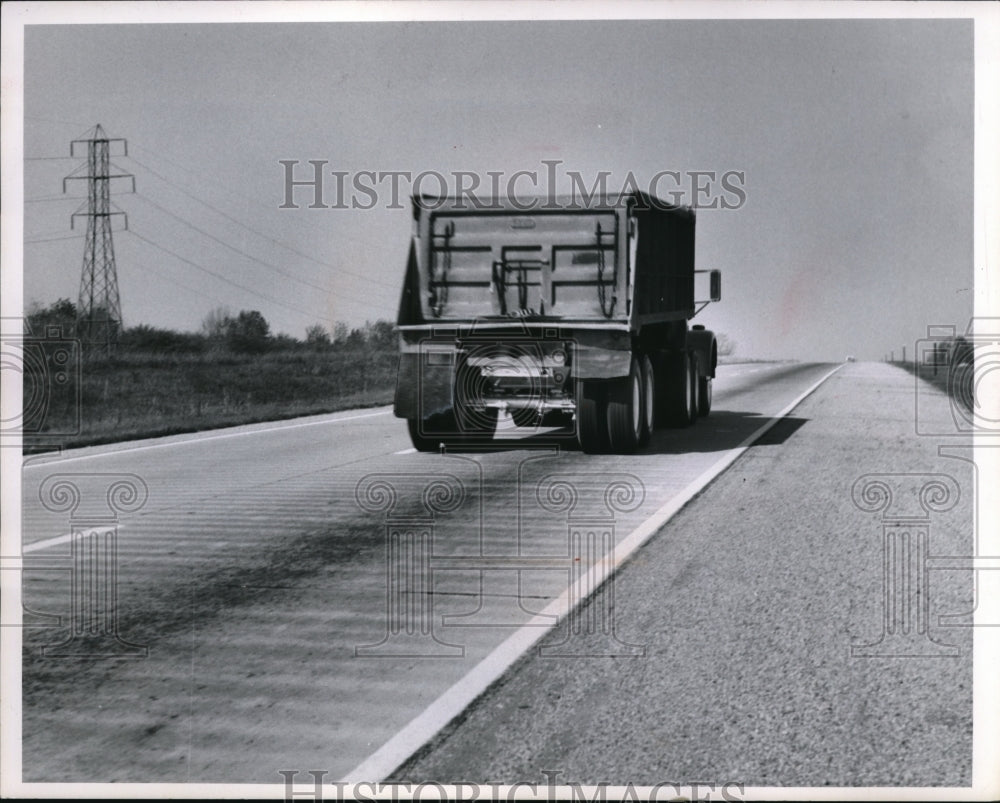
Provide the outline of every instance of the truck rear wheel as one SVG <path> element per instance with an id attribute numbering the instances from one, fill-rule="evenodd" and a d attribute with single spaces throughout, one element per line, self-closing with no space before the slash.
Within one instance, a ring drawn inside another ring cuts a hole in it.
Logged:
<path id="1" fill-rule="evenodd" d="M 712 399 L 712 376 L 699 377 L 699 401 L 698 412 L 700 416 L 706 416 L 710 414 Z"/>
<path id="2" fill-rule="evenodd" d="M 444 441 L 444 437 L 427 433 L 432 431 L 428 423 L 418 418 L 408 418 L 407 423 L 410 439 L 415 449 L 420 452 L 432 452 L 437 451 L 441 442 Z"/>
<path id="3" fill-rule="evenodd" d="M 690 425 L 695 424 L 699 415 L 700 403 L 699 361 L 697 352 L 692 352 L 689 357 L 691 398 L 690 407 Z"/>
<path id="4" fill-rule="evenodd" d="M 607 409 L 608 427 L 611 450 L 616 453 L 631 453 L 639 446 L 644 428 L 644 403 L 643 372 L 638 359 L 633 356 L 628 377 L 613 384 L 610 390 Z"/>
<path id="5" fill-rule="evenodd" d="M 577 423 L 577 439 L 581 449 L 588 454 L 608 452 L 608 437 L 606 389 L 602 384 L 592 380 L 578 380 L 577 385 L 576 413 Z"/>
<path id="6" fill-rule="evenodd" d="M 694 381 L 691 356 L 686 352 L 677 352 L 666 355 L 663 361 L 664 369 L 664 376 L 660 386 L 662 390 L 662 408 L 666 425 L 673 428 L 683 428 L 692 424 L 697 415 L 695 403 L 696 388 L 691 387 Z"/>
<path id="7" fill-rule="evenodd" d="M 642 373 L 642 383 L 643 391 L 642 408 L 643 412 L 642 419 L 642 427 L 639 440 L 639 446 L 645 446 L 651 438 L 655 426 L 656 400 L 656 384 L 655 371 L 649 356 L 643 355 L 640 362 Z"/>
<path id="8" fill-rule="evenodd" d="M 486 389 L 483 378 L 478 369 L 462 361 L 456 370 L 453 400 L 454 417 L 457 431 L 457 441 L 462 443 L 489 440 L 494 436 L 498 417 L 498 409 L 483 406 L 483 396 Z"/>

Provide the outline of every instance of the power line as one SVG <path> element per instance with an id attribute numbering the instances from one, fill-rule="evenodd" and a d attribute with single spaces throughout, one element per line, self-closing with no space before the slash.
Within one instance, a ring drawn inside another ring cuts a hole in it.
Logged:
<path id="1" fill-rule="evenodd" d="M 315 312 L 306 310 L 279 300 L 234 281 L 221 274 L 182 256 L 171 250 L 138 233 L 133 229 L 128 230 L 129 234 L 161 251 L 170 255 L 192 267 L 216 278 L 232 286 L 249 293 L 261 299 L 281 306 L 289 310 L 303 314 L 315 320 L 316 316 Z M 373 309 L 375 307 L 365 304 Z"/>
<path id="2" fill-rule="evenodd" d="M 156 276 L 185 290 L 196 296 L 210 300 L 219 305 L 225 305 L 226 301 L 215 295 L 208 294 L 201 290 L 198 290 L 188 285 L 173 278 L 162 271 L 159 271 Z"/>
<path id="3" fill-rule="evenodd" d="M 70 235 L 54 237 L 50 237 L 42 239 L 26 239 L 23 241 L 27 244 L 43 243 L 63 240 L 78 239 L 87 236 L 84 234 L 74 234 Z"/>
<path id="4" fill-rule="evenodd" d="M 249 293 L 263 300 L 275 303 L 288 309 L 308 315 L 312 314 L 296 306 L 287 304 L 274 298 L 270 297 L 232 280 L 221 274 L 182 256 L 168 248 L 157 243 L 138 233 L 134 229 L 130 229 L 129 234 L 138 239 L 196 269 L 214 277 L 234 287 Z"/>
<path id="5" fill-rule="evenodd" d="M 235 224 L 257 236 L 323 267 L 331 268 L 339 273 L 348 275 L 390 289 L 397 289 L 396 285 L 380 281 L 369 276 L 316 258 L 278 239 L 262 233 L 257 229 L 241 221 L 203 199 L 196 196 L 143 162 L 132 156 L 128 156 L 130 160 L 146 170 L 159 179 L 173 187 L 186 196 L 210 209 Z"/>
<path id="6" fill-rule="evenodd" d="M 306 286 L 327 293 L 331 292 L 330 288 L 309 282 L 278 266 L 260 259 L 233 246 L 199 227 L 180 217 L 156 202 L 141 193 L 135 193 L 138 197 L 178 221 L 237 254 L 252 261 L 274 270 L 283 275 Z"/>
<path id="7" fill-rule="evenodd" d="M 190 193 L 182 187 L 164 176 L 153 168 L 137 159 L 134 155 L 129 154 L 125 157 L 147 170 L 155 176 L 184 194 L 252 233 L 291 251 L 304 258 L 324 267 L 329 267 L 367 281 L 371 281 L 396 290 L 396 285 L 380 283 L 370 277 L 315 258 L 278 239 L 273 238 L 242 222 L 204 200 Z M 173 166 L 196 179 L 204 179 L 203 175 L 182 163 L 167 156 L 160 150 L 155 151 L 133 143 L 132 150 L 149 154 Z M 46 122 L 53 122 L 66 125 L 83 126 L 84 123 L 35 116 L 25 115 L 25 119 Z M 230 191 L 232 197 L 259 203 L 258 199 L 247 195 Z M 365 242 L 355 237 L 347 237 L 346 239 L 365 245 Z"/>
<path id="8" fill-rule="evenodd" d="M 264 234 L 201 198 L 191 193 L 150 166 L 126 153 L 123 158 L 128 158 L 160 180 L 233 223 L 267 241 L 316 264 L 385 288 L 396 289 L 396 285 L 380 281 L 368 275 L 350 270 L 316 258 L 282 241 Z M 261 259 L 236 247 L 176 214 L 145 195 L 136 194 L 145 201 L 186 226 L 239 255 L 313 289 L 332 294 L 335 290 L 309 281 L 274 264 Z M 136 232 L 130 231 L 136 238 L 198 270 L 261 299 L 315 319 L 314 313 L 254 290 L 183 256 Z M 36 238 L 24 241 L 31 244 L 76 239 L 82 235 L 68 235 L 59 237 Z M 104 137 L 102 130 L 91 127 L 78 140 L 88 142 Z M 84 126 L 82 123 L 26 115 L 25 119 L 69 125 Z M 73 199 L 64 195 L 24 199 L 25 204 Z M 352 299 L 351 304 L 358 304 L 379 312 L 380 318 L 385 314 L 383 309 L 365 301 Z M 73 157 L 34 156 L 24 157 L 26 161 L 62 160 Z M 156 157 L 176 165 L 185 172 L 197 176 L 199 175 L 159 153 Z M 173 283 L 192 292 L 199 292 L 179 282 Z M 110 204 L 106 212 L 112 213 Z M 149 149 L 138 147 L 144 152 Z"/>
<path id="9" fill-rule="evenodd" d="M 83 197 L 75 196 L 57 195 L 59 196 L 48 196 L 44 197 L 23 199 L 23 203 L 30 203 L 52 201 L 86 200 Z"/>
<path id="10" fill-rule="evenodd" d="M 162 151 L 153 151 L 140 146 L 135 146 L 134 150 L 151 154 L 174 167 L 198 180 L 202 180 L 204 176 L 181 163 L 164 155 Z M 226 193 L 235 198 L 240 198 L 240 200 L 257 200 L 248 196 L 230 190 Z M 167 179 L 156 173 L 147 165 L 141 165 L 165 181 L 181 191 L 186 192 L 178 185 L 174 184 Z M 130 156 L 129 158 L 140 164 L 134 156 Z"/>
<path id="11" fill-rule="evenodd" d="M 278 266 L 261 259 L 236 247 L 182 218 L 148 197 L 144 193 L 135 192 L 136 196 L 176 220 L 240 256 L 273 270 L 305 286 L 325 293 L 329 295 L 334 294 L 332 289 L 308 281 Z M 274 298 L 255 293 L 260 297 L 280 304 L 283 303 Z M 360 303 L 372 309 L 380 309 L 373 305 L 363 302 L 351 302 Z M 309 315 L 302 308 L 288 307 Z M 244 289 L 250 289 L 241 285 L 229 282 Z M 179 255 L 173 254 L 182 259 Z"/>
<path id="12" fill-rule="evenodd" d="M 68 234 L 64 228 L 59 230 L 46 232 L 46 231 L 33 232 L 29 233 L 25 232 L 25 241 L 29 241 L 39 239 L 52 237 L 69 236 L 77 237 L 83 235 L 79 233 Z"/>

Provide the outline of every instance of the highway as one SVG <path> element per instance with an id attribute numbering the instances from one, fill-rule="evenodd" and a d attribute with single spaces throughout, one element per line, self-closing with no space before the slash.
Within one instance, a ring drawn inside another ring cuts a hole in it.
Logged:
<path id="1" fill-rule="evenodd" d="M 584 455 L 565 440 L 507 429 L 490 449 L 420 455 L 411 449 L 404 425 L 386 407 L 26 458 L 22 487 L 25 608 L 23 684 L 23 780 L 279 783 L 281 770 L 323 770 L 336 778 L 492 781 L 544 780 L 543 769 L 578 782 L 687 780 L 804 785 L 968 783 L 971 762 L 971 639 L 968 628 L 947 628 L 951 657 L 851 657 L 851 645 L 878 641 L 882 601 L 879 520 L 852 504 L 851 485 L 866 472 L 947 472 L 965 489 L 972 479 L 966 463 L 938 456 L 935 443 L 912 435 L 912 378 L 889 365 L 753 363 L 719 366 L 712 415 L 689 430 L 662 431 L 636 456 Z M 104 595 L 97 607 L 115 613 L 69 649 L 59 648 L 83 614 L 70 606 L 72 530 L 109 532 L 114 514 L 117 540 L 84 539 L 117 551 L 91 554 L 87 577 L 112 577 L 93 567 L 113 565 L 116 602 Z M 964 496 L 933 534 L 954 555 L 972 550 L 970 500 Z M 940 572 L 933 611 L 960 614 L 972 606 L 969 572 Z M 814 390 L 746 453 L 736 451 L 754 432 Z M 605 574 L 611 578 L 588 604 L 570 607 Z M 138 496 L 107 494 L 120 482 L 131 483 Z M 58 491 L 68 483 L 81 490 L 78 504 Z"/>

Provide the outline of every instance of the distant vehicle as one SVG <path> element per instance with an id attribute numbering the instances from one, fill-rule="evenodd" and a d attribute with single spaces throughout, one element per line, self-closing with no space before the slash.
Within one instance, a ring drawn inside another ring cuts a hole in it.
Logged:
<path id="1" fill-rule="evenodd" d="M 856 360 L 855 356 L 853 355 L 847 355 L 845 359 L 845 362 L 855 362 Z"/>
<path id="2" fill-rule="evenodd" d="M 688 327 L 688 320 L 721 295 L 720 271 L 694 271 L 695 212 L 642 193 L 579 200 L 575 199 L 509 199 L 473 204 L 469 198 L 413 197 L 414 228 L 398 318 L 401 354 L 394 406 L 396 416 L 407 419 L 412 442 L 421 451 L 434 451 L 440 444 L 492 438 L 501 412 L 511 415 L 516 425 L 572 424 L 583 451 L 628 453 L 645 444 L 656 427 L 687 427 L 709 412 L 718 353 L 715 335 L 701 326 Z M 709 300 L 695 301 L 695 273 L 709 273 Z"/>

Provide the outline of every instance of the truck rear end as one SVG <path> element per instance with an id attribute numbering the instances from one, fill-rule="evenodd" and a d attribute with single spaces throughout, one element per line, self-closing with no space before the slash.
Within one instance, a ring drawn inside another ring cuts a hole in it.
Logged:
<path id="1" fill-rule="evenodd" d="M 395 399 L 395 415 L 407 419 L 415 447 L 424 450 L 436 449 L 440 443 L 490 439 L 500 419 L 526 428 L 541 423 L 573 425 L 583 448 L 589 451 L 628 451 L 642 443 L 657 424 L 655 378 L 651 360 L 688 349 L 686 320 L 694 314 L 694 214 L 638 194 L 611 199 L 591 199 L 586 205 L 566 198 L 478 203 L 469 198 L 413 198 L 414 230 L 399 313 L 400 366 Z M 624 422 L 636 437 L 615 435 L 608 407 L 618 388 L 643 369 L 642 358 L 651 363 L 644 382 L 640 375 L 637 386 L 642 398 L 628 406 L 635 421 Z M 707 355 L 704 368 L 715 371 Z"/>

